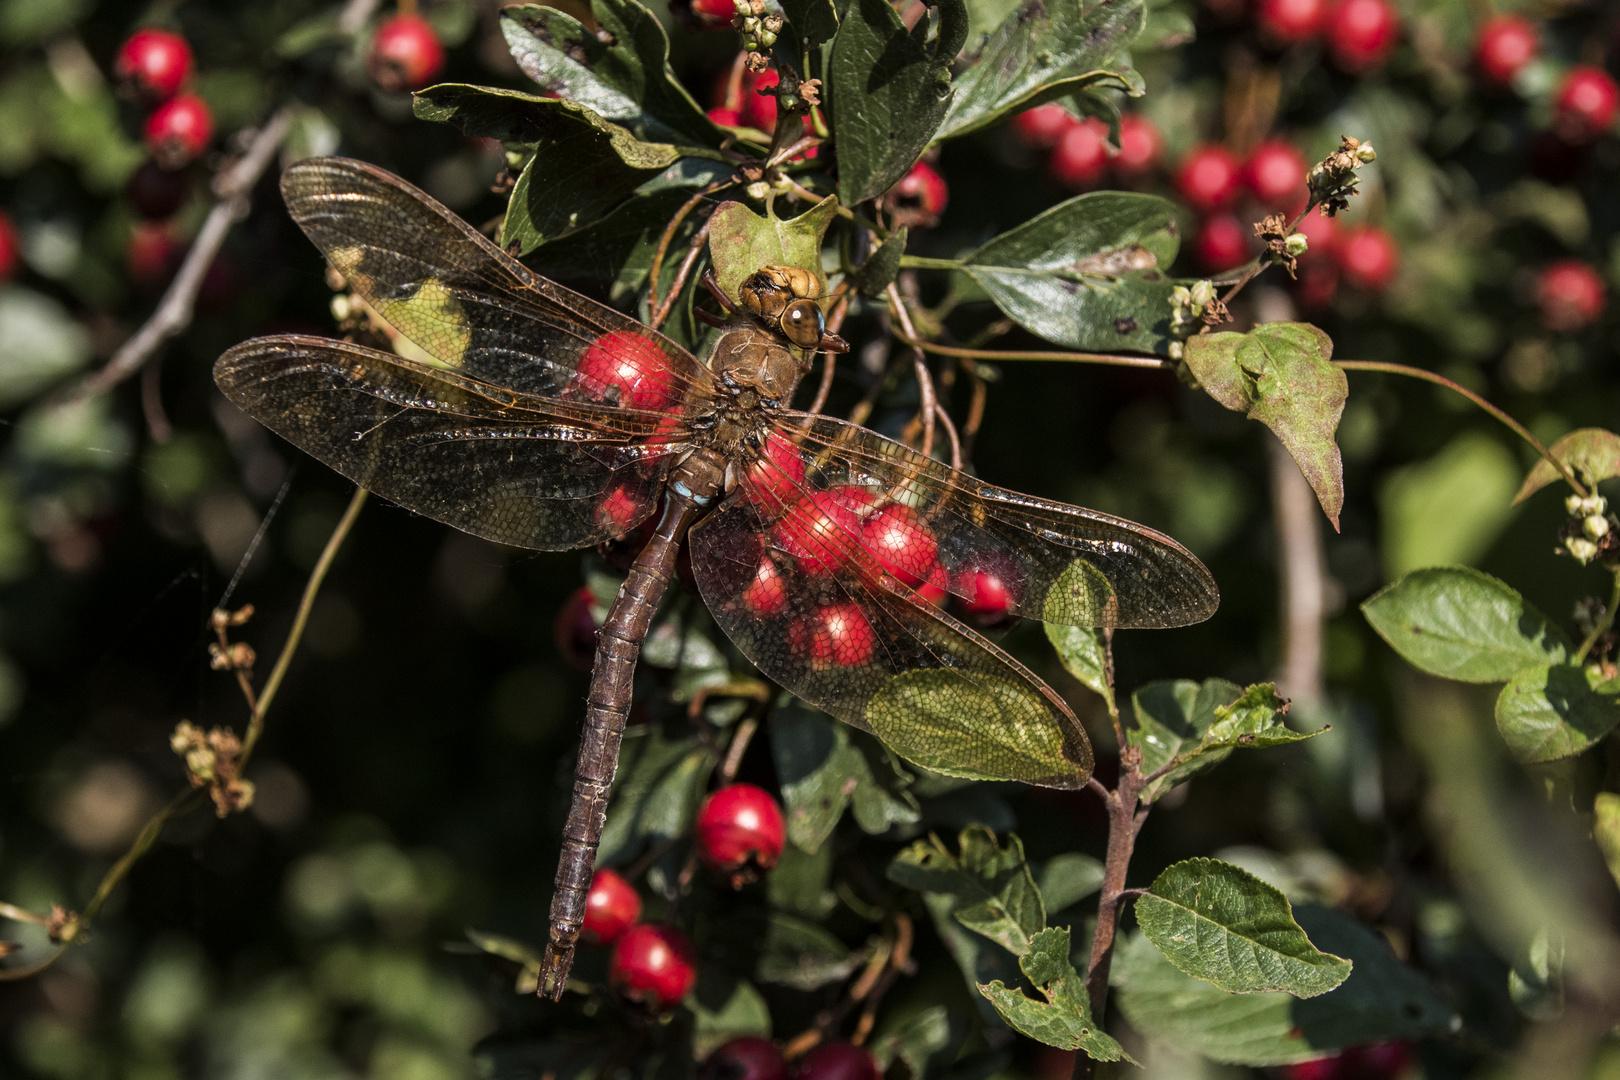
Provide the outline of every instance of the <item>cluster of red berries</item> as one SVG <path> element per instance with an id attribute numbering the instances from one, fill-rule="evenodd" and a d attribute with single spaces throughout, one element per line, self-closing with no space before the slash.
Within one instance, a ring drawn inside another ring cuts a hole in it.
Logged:
<path id="1" fill-rule="evenodd" d="M 1388 0 L 1260 0 L 1254 15 L 1261 37 L 1274 46 L 1287 47 L 1320 40 L 1340 69 L 1353 74 L 1367 73 L 1384 65 L 1399 39 L 1401 29 L 1399 15 Z"/>
<path id="2" fill-rule="evenodd" d="M 442 44 L 432 26 L 422 17 L 413 13 L 399 13 L 384 19 L 379 24 L 373 38 L 367 64 L 368 72 L 379 87 L 391 93 L 400 93 L 418 89 L 428 84 L 443 68 L 445 56 Z"/>
<path id="3" fill-rule="evenodd" d="M 1152 175 L 1164 153 L 1164 139 L 1154 122 L 1134 113 L 1121 117 L 1117 148 L 1108 144 L 1108 127 L 1094 117 L 1079 119 L 1053 101 L 1021 112 L 1012 121 L 1013 131 L 1022 142 L 1035 149 L 1049 151 L 1048 171 L 1061 185 L 1080 191 L 1097 187 L 1111 174 L 1119 182 L 1131 186 Z"/>
<path id="4" fill-rule="evenodd" d="M 733 1039 L 714 1050 L 704 1062 L 700 1071 L 700 1080 L 880 1080 L 880 1073 L 873 1057 L 862 1047 L 846 1042 L 820 1043 L 789 1065 L 780 1049 L 769 1039 L 750 1036 Z"/>
<path id="5" fill-rule="evenodd" d="M 200 156 L 212 141 L 214 130 L 213 114 L 202 98 L 184 88 L 194 68 L 194 58 L 188 43 L 180 34 L 149 27 L 133 33 L 118 50 L 114 70 L 125 93 L 151 108 L 143 130 L 144 141 L 152 160 L 164 169 L 177 170 Z"/>
<path id="6" fill-rule="evenodd" d="M 1405 1042 L 1385 1042 L 1350 1048 L 1337 1054 L 1291 1065 L 1282 1070 L 1283 1080 L 1391 1080 L 1406 1073 L 1413 1060 L 1410 1048 Z"/>
<path id="7" fill-rule="evenodd" d="M 1584 143 L 1612 130 L 1620 110 L 1620 84 L 1601 68 L 1575 64 L 1564 73 L 1553 95 L 1553 131 L 1560 139 L 1572 144 Z M 1497 86 L 1510 86 L 1539 53 L 1539 33 L 1534 22 L 1516 14 L 1498 14 L 1486 20 L 1480 27 L 1474 43 L 1474 66 L 1484 82 Z"/>

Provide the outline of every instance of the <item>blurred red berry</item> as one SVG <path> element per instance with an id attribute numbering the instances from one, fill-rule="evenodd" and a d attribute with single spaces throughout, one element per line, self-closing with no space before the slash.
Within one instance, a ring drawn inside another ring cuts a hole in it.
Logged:
<path id="1" fill-rule="evenodd" d="M 1394 1080 L 1405 1071 L 1413 1058 L 1407 1043 L 1394 1041 L 1349 1048 L 1341 1057 L 1343 1064 L 1339 1074 L 1346 1080 Z"/>
<path id="2" fill-rule="evenodd" d="M 1217 144 L 1203 144 L 1191 150 L 1183 159 L 1177 172 L 1176 184 L 1184 199 L 1195 209 L 1205 213 L 1231 205 L 1238 195 L 1241 165 L 1229 150 Z"/>
<path id="3" fill-rule="evenodd" d="M 778 104 L 774 94 L 759 94 L 759 90 L 769 90 L 775 87 L 779 80 L 778 72 L 774 68 L 761 73 L 743 72 L 738 108 L 742 124 L 768 134 L 774 132 L 777 120 Z"/>
<path id="4" fill-rule="evenodd" d="M 784 822 L 780 807 L 768 792 L 751 784 L 732 784 L 706 797 L 697 815 L 695 830 L 697 853 L 707 867 L 727 877 L 734 888 L 758 877 L 760 872 L 772 869 L 780 857 L 785 837 Z"/>
<path id="5" fill-rule="evenodd" d="M 915 510 L 897 503 L 890 503 L 870 515 L 862 525 L 862 540 L 866 551 L 876 558 L 883 569 L 907 586 L 917 588 L 934 576 L 939 567 L 938 542 L 928 524 Z"/>
<path id="6" fill-rule="evenodd" d="M 581 586 L 571 594 L 559 611 L 554 624 L 554 638 L 559 652 L 570 665 L 580 670 L 589 671 L 594 665 L 598 624 L 592 613 L 594 596 L 588 587 Z"/>
<path id="7" fill-rule="evenodd" d="M 1386 0 L 1340 0 L 1329 12 L 1324 36 L 1334 60 L 1342 70 L 1352 73 L 1360 73 L 1372 70 L 1382 65 L 1396 44 L 1400 30 L 1398 14 Z"/>
<path id="8" fill-rule="evenodd" d="M 1296 286 L 1297 296 L 1301 307 L 1312 310 L 1320 310 L 1329 306 L 1337 295 L 1339 272 L 1336 265 L 1329 263 L 1301 264 Z"/>
<path id="9" fill-rule="evenodd" d="M 788 1068 L 782 1052 L 770 1039 L 754 1036 L 745 1036 L 729 1040 L 713 1051 L 699 1069 L 699 1080 L 787 1080 Z"/>
<path id="10" fill-rule="evenodd" d="M 187 42 L 180 35 L 164 30 L 148 28 L 137 31 L 124 42 L 116 55 L 114 68 L 117 78 L 138 96 L 150 102 L 165 101 L 174 96 L 186 81 L 193 67 L 193 54 Z"/>
<path id="11" fill-rule="evenodd" d="M 184 246 L 167 224 L 155 222 L 141 222 L 134 227 L 125 256 L 126 269 L 132 280 L 139 284 L 150 285 L 166 282 L 178 268 L 184 254 Z"/>
<path id="12" fill-rule="evenodd" d="M 144 130 L 144 142 L 153 159 L 164 169 L 177 169 L 194 160 L 206 150 L 213 137 L 213 117 L 210 109 L 200 97 L 189 93 L 182 93 L 165 102 L 149 115 Z"/>
<path id="13" fill-rule="evenodd" d="M 1270 140 L 1259 144 L 1251 153 L 1244 167 L 1245 181 L 1258 200 L 1269 209 L 1292 209 L 1296 212 L 1303 207 L 1308 199 L 1306 184 L 1308 164 L 1300 150 L 1288 142 L 1280 140 Z"/>
<path id="14" fill-rule="evenodd" d="M 670 927 L 642 923 L 631 927 L 619 938 L 610 957 L 609 982 L 623 997 L 656 1012 L 667 1011 L 680 1003 L 695 981 L 696 954 L 686 936 Z"/>
<path id="15" fill-rule="evenodd" d="M 0 281 L 8 280 L 14 275 L 20 262 L 20 239 L 9 216 L 0 211 Z"/>
<path id="16" fill-rule="evenodd" d="M 1575 66 L 1567 72 L 1555 96 L 1555 128 L 1560 136 L 1571 142 L 1585 142 L 1611 129 L 1620 110 L 1620 89 L 1613 78 L 1601 69 L 1585 66 Z"/>
<path id="17" fill-rule="evenodd" d="M 1276 44 L 1291 45 L 1315 38 L 1321 31 L 1327 15 L 1327 0 L 1260 0 L 1255 17 L 1262 34 Z"/>
<path id="18" fill-rule="evenodd" d="M 1293 1064 L 1285 1067 L 1282 1071 L 1283 1080 L 1340 1080 L 1342 1055 L 1333 1055 Z"/>
<path id="19" fill-rule="evenodd" d="M 1081 189 L 1095 186 L 1103 177 L 1108 166 L 1107 129 L 1097 118 L 1086 118 L 1064 132 L 1055 146 L 1049 161 L 1049 168 L 1054 178 L 1067 187 Z"/>
<path id="20" fill-rule="evenodd" d="M 1351 284 L 1370 291 L 1381 291 L 1392 282 L 1399 268 L 1399 252 L 1392 236 L 1384 230 L 1375 226 L 1363 226 L 1345 230 L 1339 237 L 1334 247 L 1338 264 L 1345 277 Z"/>
<path id="21" fill-rule="evenodd" d="M 737 11 L 734 0 L 689 0 L 687 22 L 699 29 L 723 29 L 731 26 Z"/>
<path id="22" fill-rule="evenodd" d="M 741 126 L 741 115 L 739 109 L 729 108 L 722 105 L 711 108 L 707 112 L 709 119 L 716 124 L 725 127 L 734 127 Z"/>
<path id="23" fill-rule="evenodd" d="M 426 20 L 416 14 L 398 14 L 382 20 L 375 33 L 368 62 L 368 69 L 376 84 L 387 92 L 396 93 L 418 89 L 430 82 L 442 69 L 445 57 L 443 48 L 436 33 Z"/>
<path id="24" fill-rule="evenodd" d="M 586 908 L 581 929 L 581 938 L 588 943 L 611 945 L 640 920 L 642 901 L 632 884 L 612 869 L 603 868 L 595 871 L 587 897 Z"/>
<path id="25" fill-rule="evenodd" d="M 1537 279 L 1536 298 L 1543 323 L 1551 330 L 1562 332 L 1576 331 L 1591 325 L 1601 314 L 1605 305 L 1605 286 L 1602 278 L 1593 267 L 1577 259 L 1565 259 L 1554 262 L 1543 268 Z"/>
<path id="26" fill-rule="evenodd" d="M 791 1074 L 793 1080 L 880 1080 L 880 1073 L 871 1054 L 864 1049 L 847 1042 L 833 1042 L 817 1045 L 793 1063 Z"/>
<path id="27" fill-rule="evenodd" d="M 1339 229 L 1336 219 L 1327 217 L 1314 211 L 1305 215 L 1296 227 L 1296 231 L 1304 235 L 1308 243 L 1308 250 L 1301 259 L 1316 263 L 1324 263 L 1331 254 L 1336 243 Z"/>
<path id="28" fill-rule="evenodd" d="M 1131 177 L 1142 175 L 1156 168 L 1162 159 L 1164 151 L 1163 135 L 1152 120 L 1137 114 L 1126 114 L 1121 119 L 1119 137 L 1119 150 L 1112 160 L 1113 169 L 1121 175 Z"/>
<path id="29" fill-rule="evenodd" d="M 1044 149 L 1056 146 L 1066 131 L 1077 125 L 1080 121 L 1056 102 L 1049 102 L 1023 111 L 1013 118 L 1012 125 L 1015 135 L 1028 146 Z"/>
<path id="30" fill-rule="evenodd" d="M 1224 213 L 1211 216 L 1202 222 L 1195 240 L 1195 252 L 1202 267 L 1211 272 L 1229 269 L 1248 261 L 1250 257 L 1250 239 L 1252 232 L 1234 215 Z"/>
<path id="31" fill-rule="evenodd" d="M 167 170 L 154 161 L 146 161 L 133 173 L 126 187 L 126 192 L 137 214 L 146 219 L 153 220 L 169 218 L 181 207 L 190 191 L 189 178 L 183 170 Z"/>
<path id="32" fill-rule="evenodd" d="M 1488 19 L 1480 28 L 1476 37 L 1474 58 L 1478 71 L 1489 82 L 1504 85 L 1509 84 L 1527 64 L 1536 57 L 1538 50 L 1538 37 L 1535 25 L 1524 17 L 1513 14 L 1497 14 Z"/>
<path id="33" fill-rule="evenodd" d="M 959 606 L 968 620 L 980 626 L 993 626 L 1008 619 L 1018 599 L 1019 578 L 1015 564 L 1009 559 L 1003 560 L 992 556 L 958 571 L 952 583 L 952 590 L 957 596 Z"/>
<path id="34" fill-rule="evenodd" d="M 876 650 L 876 634 L 859 605 L 852 601 L 825 605 L 789 626 L 789 645 L 796 654 L 806 659 L 816 671 L 844 667 L 858 667 L 868 662 Z"/>
<path id="35" fill-rule="evenodd" d="M 919 160 L 901 180 L 885 195 L 884 202 L 897 223 L 912 227 L 929 227 L 936 224 L 948 202 L 948 187 L 943 177 L 928 162 Z"/>

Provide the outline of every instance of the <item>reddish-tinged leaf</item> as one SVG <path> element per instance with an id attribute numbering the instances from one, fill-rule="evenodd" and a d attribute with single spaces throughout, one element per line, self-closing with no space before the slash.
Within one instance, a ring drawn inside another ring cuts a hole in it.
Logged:
<path id="1" fill-rule="evenodd" d="M 1601 428 L 1582 428 L 1563 436 L 1549 448 L 1551 454 L 1568 465 L 1587 482 L 1594 484 L 1620 475 L 1620 435 Z M 1559 473 L 1550 462 L 1542 458 L 1527 474 L 1513 503 L 1520 503 L 1545 486 L 1561 478 Z"/>

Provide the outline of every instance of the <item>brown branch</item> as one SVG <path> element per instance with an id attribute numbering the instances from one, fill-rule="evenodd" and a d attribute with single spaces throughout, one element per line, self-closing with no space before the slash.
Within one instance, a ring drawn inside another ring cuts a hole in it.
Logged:
<path id="1" fill-rule="evenodd" d="M 164 409 L 161 390 L 161 357 L 156 357 L 144 366 L 141 373 L 141 404 L 149 435 L 153 442 L 161 445 L 169 442 L 173 436 L 173 429 Z"/>
<path id="2" fill-rule="evenodd" d="M 816 394 L 806 411 L 812 414 L 820 413 L 825 405 L 832 387 L 838 354 L 827 352 L 822 354 L 823 362 L 821 377 Z M 835 292 L 838 297 L 826 322 L 826 331 L 835 335 L 840 331 L 848 310 L 850 297 L 847 281 L 840 284 Z"/>
<path id="3" fill-rule="evenodd" d="M 1121 746 L 1121 771 L 1118 786 L 1106 799 L 1109 822 L 1109 835 L 1104 877 L 1088 967 L 1087 986 L 1092 1016 L 1099 1025 L 1104 1023 L 1111 965 L 1117 934 L 1120 909 L 1127 893 L 1125 883 L 1136 839 L 1146 815 L 1138 813 L 1138 800 L 1145 783 L 1141 770 L 1141 752 L 1133 747 Z M 1082 1051 L 1076 1055 L 1073 1073 L 1074 1080 L 1087 1080 L 1095 1075 L 1096 1063 Z"/>
<path id="4" fill-rule="evenodd" d="M 726 756 L 720 766 L 719 773 L 721 786 L 729 785 L 733 781 L 752 738 L 758 727 L 758 721 L 751 716 L 739 722 L 727 748 Z"/>
<path id="5" fill-rule="evenodd" d="M 232 225 L 247 216 L 252 189 L 274 157 L 291 124 L 291 106 L 283 106 L 260 128 L 243 154 L 215 178 L 214 189 L 217 199 L 167 291 L 146 323 L 115 354 L 103 368 L 86 378 L 68 394 L 71 400 L 104 391 L 136 373 L 166 341 L 185 330 L 192 320 L 197 294 Z"/>
<path id="6" fill-rule="evenodd" d="M 913 349 L 914 373 L 918 382 L 921 399 L 920 411 L 923 435 L 921 451 L 924 457 L 931 456 L 935 434 L 935 425 L 938 403 L 931 375 L 927 367 L 925 354 L 905 303 L 896 284 L 891 281 L 886 290 L 889 306 L 904 335 L 902 339 L 911 344 Z"/>
<path id="7" fill-rule="evenodd" d="M 1268 267 L 1274 264 L 1269 250 L 1260 254 L 1237 280 L 1233 282 L 1221 300 L 1222 304 L 1229 306 L 1234 297 L 1250 282 Z M 1315 199 L 1311 199 L 1301 213 L 1293 220 L 1288 229 L 1289 234 L 1297 232 L 1298 226 L 1318 203 Z"/>
<path id="8" fill-rule="evenodd" d="M 977 360 L 998 361 L 1049 361 L 1090 363 L 1174 371 L 1176 364 L 1160 357 L 1068 351 L 991 350 L 944 345 L 919 339 L 913 335 L 894 333 L 895 337 L 913 348 L 940 355 Z"/>
<path id="9" fill-rule="evenodd" d="M 679 267 L 668 293 L 659 304 L 650 323 L 654 329 L 659 328 L 668 316 L 679 296 L 707 240 L 712 220 L 712 215 L 700 227 L 689 242 L 689 248 Z"/>
<path id="10" fill-rule="evenodd" d="M 669 246 L 680 225 L 703 200 L 714 193 L 732 185 L 734 180 L 714 181 L 693 194 L 677 211 L 665 228 L 655 249 L 648 276 L 648 309 L 658 308 L 659 277 Z"/>

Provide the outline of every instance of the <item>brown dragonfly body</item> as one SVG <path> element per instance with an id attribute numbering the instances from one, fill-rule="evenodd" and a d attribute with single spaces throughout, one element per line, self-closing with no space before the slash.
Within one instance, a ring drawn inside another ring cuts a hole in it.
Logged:
<path id="1" fill-rule="evenodd" d="M 801 269 L 765 266 L 742 281 L 734 310 L 705 362 L 639 322 L 534 274 L 420 191 L 372 165 L 330 157 L 296 163 L 283 175 L 282 190 L 295 219 L 364 302 L 402 336 L 394 354 L 306 335 L 254 339 L 230 350 L 215 365 L 216 382 L 236 405 L 359 484 L 410 509 L 498 543 L 548 551 L 585 547 L 626 534 L 657 515 L 657 529 L 636 560 L 602 628 L 558 873 L 540 992 L 560 997 L 578 935 L 629 707 L 636 659 L 684 543 L 700 594 L 720 628 L 760 671 L 811 704 L 879 738 L 912 763 L 944 774 L 1076 789 L 1091 775 L 1091 747 L 1063 697 L 942 605 L 950 594 L 970 602 L 990 590 L 1007 613 L 1072 626 L 1171 627 L 1207 619 L 1219 601 L 1214 581 L 1198 560 L 1168 537 L 1122 519 L 989 485 L 862 427 L 788 407 L 813 352 L 845 346 L 823 330 L 812 275 Z"/>

